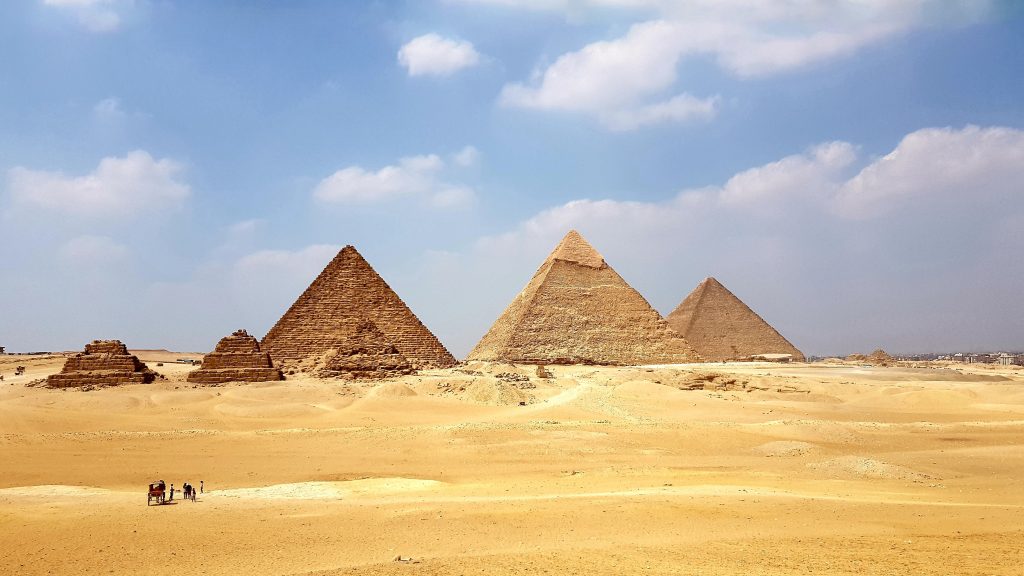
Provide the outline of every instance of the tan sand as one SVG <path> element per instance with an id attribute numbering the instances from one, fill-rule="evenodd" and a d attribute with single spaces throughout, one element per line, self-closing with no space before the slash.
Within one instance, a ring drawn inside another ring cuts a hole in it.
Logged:
<path id="1" fill-rule="evenodd" d="M 535 367 L 477 363 L 381 382 L 325 381 L 303 377 L 277 382 L 198 387 L 183 381 L 191 365 L 150 366 L 168 378 L 152 384 L 79 391 L 26 387 L 26 383 L 58 371 L 64 358 L 0 358 L 0 574 L 959 574 L 1021 574 L 1024 558 L 1024 373 L 1016 369 L 868 367 L 844 364 L 721 364 L 610 368 L 549 366 L 554 378 L 537 379 Z M 198 501 L 146 507 L 145 486 L 155 479 L 207 485 Z M 26 376 L 12 377 L 15 364 L 28 367 Z"/>

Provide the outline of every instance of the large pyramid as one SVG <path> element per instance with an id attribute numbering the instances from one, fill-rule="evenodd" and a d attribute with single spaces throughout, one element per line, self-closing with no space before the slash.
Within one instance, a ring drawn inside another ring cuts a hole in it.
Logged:
<path id="1" fill-rule="evenodd" d="M 682 337 L 671 330 L 658 313 L 606 263 L 601 255 L 574 230 L 568 233 L 540 267 L 526 287 L 515 298 L 469 355 L 466 360 L 503 361 L 537 363 L 630 365 L 635 364 L 676 363 L 699 361 L 698 356 Z"/>
<path id="2" fill-rule="evenodd" d="M 370 320 L 413 368 L 429 368 L 448 367 L 456 364 L 456 360 L 439 341 L 419 320 L 398 296 L 351 245 L 342 249 L 261 341 L 261 349 L 269 354 L 278 362 L 296 364 L 311 359 L 318 359 L 331 350 L 337 350 L 337 343 L 351 335 L 353 321 Z"/>
<path id="3" fill-rule="evenodd" d="M 717 361 L 743 359 L 760 354 L 791 354 L 794 361 L 805 361 L 804 355 L 771 326 L 714 278 L 709 277 L 699 284 L 678 306 L 667 318 L 671 327 L 684 336 L 706 361 Z"/>

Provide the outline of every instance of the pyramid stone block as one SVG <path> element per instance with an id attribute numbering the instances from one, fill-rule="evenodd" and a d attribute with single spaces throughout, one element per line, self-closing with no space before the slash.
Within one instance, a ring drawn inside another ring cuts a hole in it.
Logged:
<path id="1" fill-rule="evenodd" d="M 573 230 L 568 233 L 469 355 L 466 360 L 502 361 L 547 364 L 598 364 L 619 365 L 693 362 L 700 358 L 682 337 L 676 334 L 642 296 L 626 283 L 579 233 Z"/>
<path id="2" fill-rule="evenodd" d="M 214 351 L 205 356 L 200 369 L 190 372 L 186 381 L 205 384 L 216 384 L 233 381 L 254 382 L 283 380 L 283 376 L 279 368 L 274 368 L 269 354 L 261 351 L 259 342 L 244 330 L 239 330 L 220 340 Z"/>
<path id="3" fill-rule="evenodd" d="M 688 341 L 706 361 L 719 361 L 747 359 L 755 355 L 772 354 L 790 354 L 793 361 L 805 361 L 804 355 L 769 324 L 714 278 L 709 277 L 699 284 L 677 307 L 667 318 L 670 325 Z"/>
<path id="4" fill-rule="evenodd" d="M 440 342 L 419 320 L 398 296 L 352 246 L 345 246 L 267 334 L 261 344 L 263 350 L 270 353 L 274 360 L 292 366 L 297 366 L 310 359 L 319 360 L 330 350 L 335 349 L 339 339 L 351 333 L 352 322 L 370 321 L 384 337 L 413 368 L 442 368 L 456 365 L 456 360 Z"/>
<path id="5" fill-rule="evenodd" d="M 316 375 L 323 377 L 357 378 L 361 379 L 384 378 L 408 374 L 413 371 L 410 363 L 386 337 L 374 323 L 366 319 L 353 319 L 345 320 L 336 334 L 336 339 L 324 357 L 320 368 L 315 371 Z"/>
<path id="6" fill-rule="evenodd" d="M 68 358 L 60 373 L 49 376 L 46 380 L 46 386 L 53 388 L 83 387 L 88 386 L 97 387 L 149 383 L 156 379 L 156 373 L 151 370 L 135 356 L 130 354 L 124 344 L 117 340 L 96 340 L 85 346 L 84 352 Z"/>

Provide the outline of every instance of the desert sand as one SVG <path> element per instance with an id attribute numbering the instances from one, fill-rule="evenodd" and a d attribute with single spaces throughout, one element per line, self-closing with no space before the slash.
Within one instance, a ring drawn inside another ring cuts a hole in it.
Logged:
<path id="1" fill-rule="evenodd" d="M 179 353 L 134 351 L 164 378 L 153 383 L 80 391 L 25 386 L 60 369 L 64 357 L 0 356 L 0 563 L 0 574 L 1004 574 L 1024 574 L 1024 372 L 1007 367 L 867 367 L 848 363 L 779 365 L 743 363 L 631 367 L 548 366 L 554 378 L 538 378 L 535 366 L 475 363 L 382 381 L 350 382 L 292 375 L 285 381 L 200 387 L 184 381 L 191 366 L 172 363 Z M 155 479 L 206 486 L 198 500 L 146 507 L 146 485 Z M 26 375 L 13 377 L 14 365 L 26 365 Z"/>

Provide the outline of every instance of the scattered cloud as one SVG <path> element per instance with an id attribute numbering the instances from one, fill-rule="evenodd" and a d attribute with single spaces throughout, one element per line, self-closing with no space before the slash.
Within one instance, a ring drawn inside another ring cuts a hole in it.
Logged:
<path id="1" fill-rule="evenodd" d="M 377 170 L 369 170 L 359 166 L 350 166 L 336 172 L 321 181 L 313 190 L 313 196 L 316 200 L 327 203 L 350 204 L 364 204 L 390 201 L 399 198 L 424 197 L 432 206 L 450 208 L 468 205 L 475 196 L 473 189 L 467 186 L 446 182 L 441 176 L 450 168 L 438 154 L 430 154 L 401 158 L 397 164 L 386 166 Z M 457 167 L 465 167 L 476 161 L 479 155 L 475 148 L 468 146 L 453 156 L 452 163 Z"/>
<path id="2" fill-rule="evenodd" d="M 1024 132 L 1012 128 L 968 126 L 964 129 L 936 128 L 920 130 L 906 136 L 892 152 L 873 162 L 853 178 L 843 184 L 836 199 L 835 209 L 843 216 L 854 218 L 867 218 L 884 214 L 914 202 L 932 203 L 946 201 L 960 205 L 969 204 L 981 210 L 980 202 L 986 198 L 1016 202 L 1021 202 L 1021 182 L 1024 177 Z"/>
<path id="3" fill-rule="evenodd" d="M 8 188 L 15 204 L 88 217 L 115 218 L 152 211 L 179 207 L 190 194 L 190 186 L 178 179 L 183 168 L 176 162 L 167 158 L 156 160 L 146 151 L 136 150 L 123 157 L 109 157 L 102 159 L 96 169 L 87 175 L 75 177 L 67 176 L 60 172 L 41 171 L 20 167 L 11 168 L 8 173 Z"/>
<path id="4" fill-rule="evenodd" d="M 453 156 L 453 161 L 457 166 L 468 167 L 476 165 L 479 162 L 480 154 L 479 150 L 473 146 L 467 146 Z"/>
<path id="5" fill-rule="evenodd" d="M 719 186 L 682 190 L 667 200 L 651 202 L 596 199 L 574 200 L 536 213 L 505 233 L 479 238 L 465 267 L 482 278 L 507 274 L 487 264 L 499 261 L 525 278 L 568 228 L 580 229 L 624 276 L 665 313 L 703 276 L 718 275 L 742 298 L 755 297 L 750 303 L 799 345 L 811 346 L 810 353 L 851 351 L 851 344 L 867 349 L 881 345 L 907 351 L 997 345 L 1013 330 L 1005 316 L 1024 314 L 1024 305 L 982 306 L 962 314 L 956 304 L 981 290 L 1003 293 L 1024 281 L 1019 267 L 1005 266 L 1024 250 L 1023 219 L 1024 131 L 1012 128 L 967 126 L 963 128 L 926 128 L 909 134 L 883 157 L 868 157 L 853 143 L 830 142 L 735 175 Z"/>
<path id="6" fill-rule="evenodd" d="M 75 15 L 81 25 L 90 32 L 99 33 L 106 33 L 115 31 L 122 26 L 122 18 L 120 11 L 131 7 L 133 0 L 43 0 L 43 4 L 71 12 Z"/>
<path id="7" fill-rule="evenodd" d="M 81 267 L 97 267 L 114 264 L 124 260 L 129 253 L 129 249 L 124 245 L 107 236 L 95 235 L 82 235 L 69 240 L 62 245 L 59 250 L 60 259 L 66 264 Z"/>
<path id="8" fill-rule="evenodd" d="M 529 81 L 506 84 L 499 99 L 502 105 L 550 111 L 572 112 L 591 115 L 613 130 L 629 130 L 652 124 L 707 119 L 715 115 L 717 98 L 696 96 L 679 90 L 678 66 L 684 59 L 702 56 L 713 58 L 724 72 L 742 78 L 769 76 L 852 55 L 860 50 L 930 23 L 940 13 L 951 19 L 983 16 L 987 2 L 922 0 L 895 2 L 884 0 L 836 3 L 738 0 L 681 2 L 630 0 L 600 0 L 588 2 L 533 2 L 522 6 L 535 9 L 582 10 L 589 8 L 645 8 L 644 14 L 655 13 L 659 17 L 633 24 L 622 37 L 594 42 L 556 58 L 552 64 L 537 70 Z M 479 3 L 519 5 L 511 2 L 475 0 Z"/>
<path id="9" fill-rule="evenodd" d="M 409 76 L 448 76 L 463 69 L 475 66 L 480 62 L 481 57 L 470 42 L 445 38 L 435 33 L 430 33 L 414 38 L 400 48 L 397 57 L 399 64 L 407 69 Z"/>

